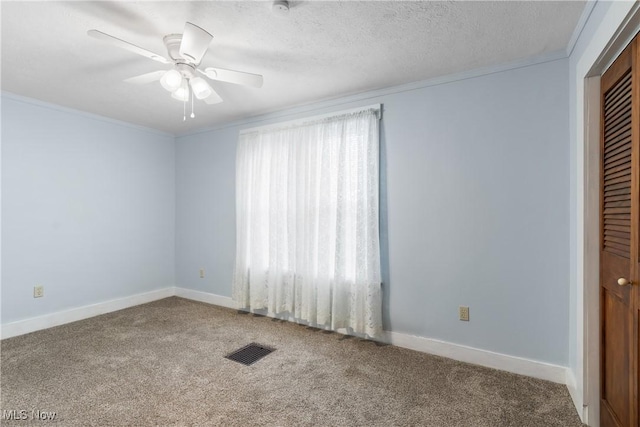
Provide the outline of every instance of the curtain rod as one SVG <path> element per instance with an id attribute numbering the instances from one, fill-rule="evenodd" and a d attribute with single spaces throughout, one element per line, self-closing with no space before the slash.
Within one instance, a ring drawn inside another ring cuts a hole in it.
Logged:
<path id="1" fill-rule="evenodd" d="M 313 116 L 281 122 L 240 130 L 240 135 L 247 133 L 266 130 L 268 129 L 284 127 L 296 125 L 311 121 L 316 121 L 331 117 L 355 113 L 368 110 L 376 110 L 378 119 L 381 119 L 382 104 L 378 103 L 360 107 L 344 110 Z"/>

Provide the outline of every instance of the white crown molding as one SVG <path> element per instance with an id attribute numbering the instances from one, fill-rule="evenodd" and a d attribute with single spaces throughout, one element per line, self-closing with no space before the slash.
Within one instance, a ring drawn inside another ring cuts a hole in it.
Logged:
<path id="1" fill-rule="evenodd" d="M 139 305 L 173 296 L 176 293 L 173 287 L 166 288 L 116 299 L 57 312 L 22 320 L 7 323 L 0 326 L 0 337 L 3 339 L 25 334 L 73 322 L 108 313 Z"/>
<path id="2" fill-rule="evenodd" d="M 586 2 L 586 3 L 581 15 L 578 20 L 571 37 L 567 45 L 566 52 L 567 57 L 571 56 L 579 38 L 585 26 L 588 21 L 590 16 L 594 9 L 596 4 L 600 0 L 590 0 Z"/>
<path id="3" fill-rule="evenodd" d="M 250 127 L 259 127 L 275 120 L 294 120 L 298 117 L 302 117 L 306 114 L 321 114 L 320 111 L 330 108 L 335 108 L 359 102 L 382 103 L 381 97 L 469 79 L 560 60 L 567 58 L 566 49 L 495 65 L 484 67 L 410 83 L 362 92 L 354 94 L 327 99 L 304 104 L 293 105 L 284 109 L 271 111 L 260 115 L 221 124 L 215 126 L 177 134 L 176 138 L 185 137 L 215 131 L 237 126 L 242 127 L 253 125 Z"/>
<path id="4" fill-rule="evenodd" d="M 175 138 L 175 135 L 152 128 L 142 126 L 119 120 L 113 119 L 103 116 L 47 102 L 19 95 L 5 91 L 1 91 L 0 94 L 2 98 L 10 99 L 14 101 L 32 105 L 43 108 L 62 112 L 79 116 L 89 119 L 107 123 L 132 129 L 148 133 Z"/>

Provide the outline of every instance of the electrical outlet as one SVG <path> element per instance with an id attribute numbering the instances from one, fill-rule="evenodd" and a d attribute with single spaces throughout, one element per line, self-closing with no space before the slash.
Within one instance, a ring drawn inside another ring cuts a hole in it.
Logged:
<path id="1" fill-rule="evenodd" d="M 44 296 L 44 287 L 40 285 L 35 285 L 37 286 L 34 286 L 33 294 L 34 298 L 39 298 Z"/>
<path id="2" fill-rule="evenodd" d="M 202 267 L 199 271 L 199 276 L 200 278 L 204 278 L 205 276 L 205 269 L 203 268 Z"/>
<path id="3" fill-rule="evenodd" d="M 465 306 L 459 306 L 459 319 L 462 321 L 469 321 L 469 307 Z"/>

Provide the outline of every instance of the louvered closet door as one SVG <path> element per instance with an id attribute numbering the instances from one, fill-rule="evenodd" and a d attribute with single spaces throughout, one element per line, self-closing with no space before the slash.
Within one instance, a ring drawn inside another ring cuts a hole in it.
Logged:
<path id="1" fill-rule="evenodd" d="M 600 283 L 601 359 L 601 426 L 638 426 L 638 330 L 638 233 L 639 217 L 638 213 L 639 169 L 639 103 L 638 42 L 636 37 L 604 75 L 601 81 L 601 220 Z"/>

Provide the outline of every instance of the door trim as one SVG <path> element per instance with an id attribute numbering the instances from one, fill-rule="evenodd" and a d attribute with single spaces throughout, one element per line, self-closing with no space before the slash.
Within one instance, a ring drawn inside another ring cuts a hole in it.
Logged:
<path id="1" fill-rule="evenodd" d="M 599 315 L 600 305 L 600 219 L 599 215 L 600 203 L 600 88 L 600 77 L 610 66 L 640 30 L 640 3 L 636 2 L 622 23 L 591 68 L 584 80 L 584 161 L 583 213 L 584 217 L 583 240 L 583 275 L 584 279 L 582 301 L 583 331 L 577 330 L 578 335 L 582 334 L 583 380 L 582 393 L 583 411 L 582 416 L 583 422 L 590 426 L 599 426 L 600 416 L 600 319 Z"/>

